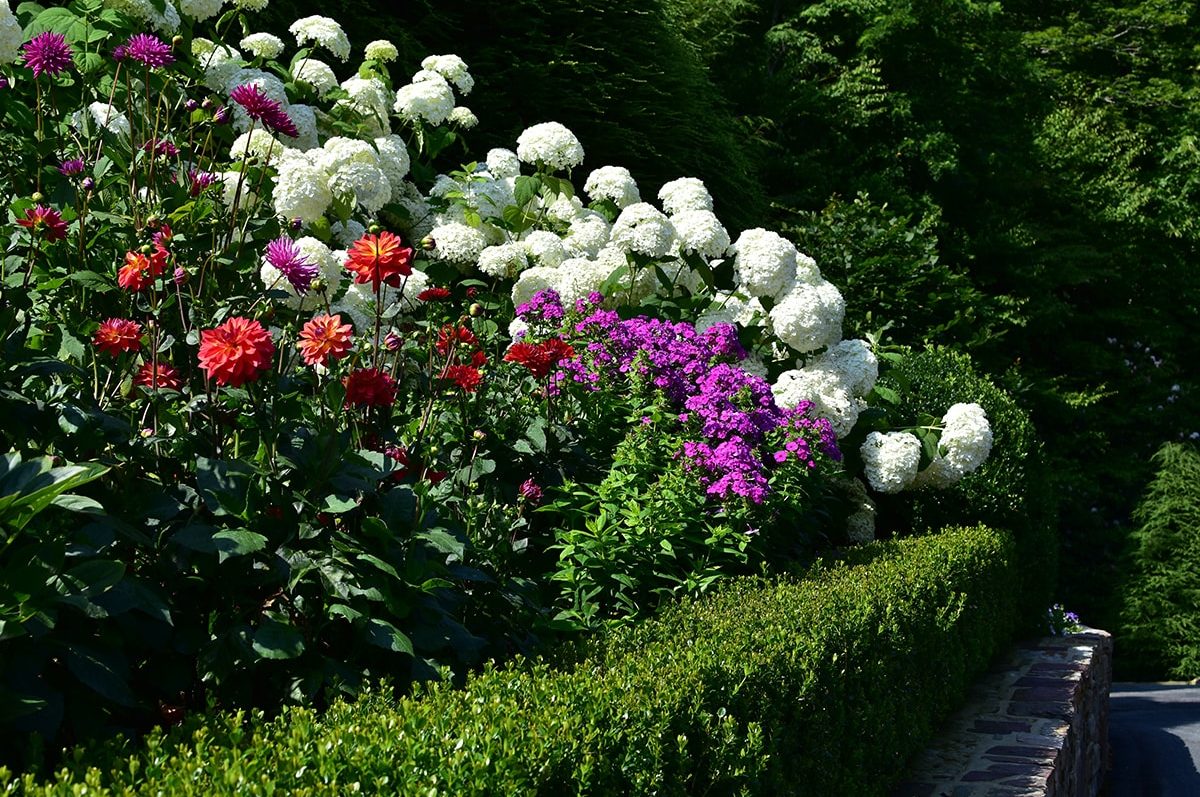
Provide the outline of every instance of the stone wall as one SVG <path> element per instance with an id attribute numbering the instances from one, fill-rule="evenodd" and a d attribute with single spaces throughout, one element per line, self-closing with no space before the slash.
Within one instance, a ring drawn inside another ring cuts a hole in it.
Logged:
<path id="1" fill-rule="evenodd" d="M 1112 678 L 1112 639 L 1107 632 L 1091 629 L 1064 637 L 1048 637 L 1016 648 L 974 686 L 966 707 L 949 719 L 928 750 L 914 762 L 906 781 L 893 792 L 893 797 L 1008 797 L 1016 795 L 1045 795 L 1049 797 L 1096 797 L 1109 762 L 1108 737 L 1108 699 Z"/>

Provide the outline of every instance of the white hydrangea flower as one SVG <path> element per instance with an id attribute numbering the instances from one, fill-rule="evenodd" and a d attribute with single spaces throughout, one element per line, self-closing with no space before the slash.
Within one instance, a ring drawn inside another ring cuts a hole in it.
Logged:
<path id="1" fill-rule="evenodd" d="M 591 293 L 597 291 L 612 272 L 611 264 L 606 264 L 594 259 L 578 257 L 566 259 L 556 270 L 556 288 L 564 307 L 571 307 L 579 299 L 584 299 Z"/>
<path id="2" fill-rule="evenodd" d="M 738 325 L 743 327 L 764 326 L 768 319 L 767 312 L 759 299 L 755 297 L 746 298 L 736 293 L 717 291 L 714 295 L 714 300 L 708 312 L 724 310 L 730 314 Z"/>
<path id="3" fill-rule="evenodd" d="M 845 310 L 845 301 L 835 287 L 826 281 L 816 285 L 801 284 L 776 304 L 770 312 L 771 330 L 777 338 L 797 352 L 806 353 L 831 345 L 840 340 Z"/>
<path id="4" fill-rule="evenodd" d="M 320 60 L 311 58 L 305 58 L 295 64 L 291 72 L 293 79 L 298 82 L 305 83 L 313 87 L 320 97 L 324 97 L 328 92 L 339 85 L 336 75 L 331 67 L 326 63 Z"/>
<path id="5" fill-rule="evenodd" d="M 847 536 L 852 544 L 861 545 L 871 542 L 875 539 L 875 522 L 876 508 L 861 480 L 855 478 L 850 481 L 848 490 L 851 507 L 851 511 L 847 518 Z"/>
<path id="6" fill-rule="evenodd" d="M 509 323 L 508 332 L 511 339 L 515 342 L 525 337 L 529 331 L 529 326 L 526 322 L 519 318 L 515 318 Z"/>
<path id="7" fill-rule="evenodd" d="M 751 375 L 759 377 L 765 380 L 767 378 L 768 370 L 766 364 L 761 357 L 755 354 L 751 354 L 737 364 L 741 370 Z"/>
<path id="8" fill-rule="evenodd" d="M 391 199 L 391 187 L 383 170 L 375 163 L 354 160 L 340 164 L 332 173 L 329 182 L 329 188 L 334 196 L 353 194 L 357 203 L 373 214 L 378 211 Z"/>
<path id="9" fill-rule="evenodd" d="M 303 47 L 305 43 L 310 41 L 323 47 L 341 60 L 346 61 L 350 54 L 351 48 L 349 41 L 342 27 L 334 20 L 328 17 L 313 15 L 296 20 L 288 29 L 295 37 L 299 46 Z"/>
<path id="10" fill-rule="evenodd" d="M 507 180 L 473 180 L 461 187 L 464 201 L 484 218 L 502 218 L 504 208 L 516 204 L 512 186 Z"/>
<path id="11" fill-rule="evenodd" d="M 330 228 L 332 235 L 341 247 L 348 249 L 365 234 L 366 230 L 365 226 L 359 222 L 349 218 L 344 224 L 341 222 L 334 222 Z"/>
<path id="12" fill-rule="evenodd" d="M 663 258 L 670 251 L 676 239 L 676 231 L 670 220 L 660 211 L 648 203 L 639 202 L 625 207 L 614 223 L 611 232 L 611 242 L 624 249 L 652 258 Z"/>
<path id="13" fill-rule="evenodd" d="M 658 194 L 664 212 L 670 215 L 674 215 L 690 211 L 704 210 L 711 211 L 713 207 L 712 198 L 703 182 L 697 178 L 684 177 L 668 182 L 662 186 Z"/>
<path id="14" fill-rule="evenodd" d="M 473 112 L 468 108 L 464 106 L 455 106 L 451 111 L 447 118 L 450 123 L 455 124 L 464 129 L 470 129 L 476 126 L 479 120 Z"/>
<path id="15" fill-rule="evenodd" d="M 267 59 L 277 58 L 284 50 L 284 41 L 269 33 L 260 32 L 251 34 L 240 40 L 240 47 L 244 50 L 249 52 L 254 56 Z"/>
<path id="16" fill-rule="evenodd" d="M 256 127 L 252 131 L 242 134 L 235 140 L 230 148 L 229 157 L 231 161 L 239 162 L 247 156 L 271 163 L 279 158 L 284 148 L 270 133 L 260 127 Z"/>
<path id="17" fill-rule="evenodd" d="M 531 164 L 542 164 L 554 170 L 562 170 L 569 169 L 582 163 L 584 158 L 584 151 L 580 142 L 570 130 L 558 122 L 546 122 L 531 126 L 522 132 L 517 140 L 517 156 L 521 161 Z"/>
<path id="18" fill-rule="evenodd" d="M 860 397 L 865 396 L 873 388 L 879 373 L 878 359 L 865 340 L 843 340 L 832 346 L 816 359 L 810 367 L 829 370 L 836 373 L 851 394 Z"/>
<path id="19" fill-rule="evenodd" d="M 516 154 L 510 150 L 502 148 L 492 148 L 486 155 L 486 165 L 488 170 L 496 179 L 514 178 L 520 175 L 520 161 Z"/>
<path id="20" fill-rule="evenodd" d="M 534 230 L 526 233 L 522 241 L 535 265 L 554 268 L 561 264 L 567 256 L 561 239 L 553 232 L 542 230 Z"/>
<path id="21" fill-rule="evenodd" d="M 288 107 L 288 114 L 300 134 L 292 142 L 292 148 L 302 151 L 306 151 L 316 148 L 319 144 L 316 115 L 315 110 L 310 106 L 302 104 L 296 104 Z"/>
<path id="22" fill-rule="evenodd" d="M 432 125 L 439 125 L 446 120 L 455 106 L 454 95 L 449 83 L 439 74 L 431 72 L 424 72 L 425 78 L 402 87 L 396 93 L 393 108 L 403 118 L 410 121 L 424 120 Z"/>
<path id="23" fill-rule="evenodd" d="M 149 0 L 104 0 L 104 6 L 119 11 L 148 23 L 160 33 L 173 34 L 177 31 L 181 21 L 179 12 L 171 2 L 166 2 L 163 11 L 159 12 Z"/>
<path id="24" fill-rule="evenodd" d="M 332 173 L 343 166 L 352 163 L 362 163 L 380 168 L 379 152 L 371 142 L 340 136 L 335 136 L 326 140 L 320 149 L 313 153 L 317 163 L 327 170 Z"/>
<path id="25" fill-rule="evenodd" d="M 714 214 L 708 210 L 692 210 L 679 213 L 669 218 L 675 228 L 681 249 L 686 252 L 695 252 L 707 258 L 715 258 L 720 256 L 730 247 L 730 239 L 727 231 Z"/>
<path id="26" fill-rule="evenodd" d="M 641 201 L 640 193 L 636 182 L 627 168 L 618 166 L 604 166 L 592 171 L 585 181 L 584 190 L 593 201 L 610 200 L 620 209 Z"/>
<path id="27" fill-rule="evenodd" d="M 595 257 L 608 242 L 610 234 L 610 226 L 606 220 L 598 214 L 590 213 L 581 216 L 571 222 L 567 234 L 562 240 L 564 250 L 569 257 Z"/>
<path id="28" fill-rule="evenodd" d="M 530 301 L 535 294 L 540 291 L 550 289 L 558 290 L 559 274 L 559 269 L 538 266 L 524 270 L 517 279 L 512 290 L 512 298 L 513 306 L 517 307 Z"/>
<path id="29" fill-rule="evenodd" d="M 178 7 L 179 12 L 184 16 L 196 21 L 203 21 L 219 14 L 225 0 L 180 0 Z"/>
<path id="30" fill-rule="evenodd" d="M 451 222 L 434 227 L 430 234 L 435 242 L 434 256 L 461 267 L 470 267 L 475 265 L 481 252 L 487 245 L 487 239 L 481 230 L 463 223 Z"/>
<path id="31" fill-rule="evenodd" d="M 255 12 L 259 12 L 263 10 L 267 7 L 269 0 L 232 0 L 232 4 L 237 8 L 244 11 Z"/>
<path id="32" fill-rule="evenodd" d="M 478 269 L 491 277 L 510 279 L 517 277 L 519 273 L 529 267 L 528 252 L 525 246 L 519 242 L 511 242 L 484 248 L 480 253 L 478 259 Z"/>
<path id="33" fill-rule="evenodd" d="M 204 72 L 203 84 L 212 91 L 225 91 L 231 77 L 245 66 L 240 51 L 225 44 L 218 45 L 208 40 L 198 38 L 193 40 L 192 51 Z"/>
<path id="34" fill-rule="evenodd" d="M 824 370 L 802 369 L 782 372 L 772 387 L 772 391 L 781 407 L 793 408 L 803 401 L 813 402 L 815 414 L 829 420 L 836 436 L 840 438 L 846 436 L 852 430 L 866 403 L 854 397 L 841 381 L 838 375 Z"/>
<path id="35" fill-rule="evenodd" d="M 741 290 L 753 296 L 777 298 L 783 296 L 786 291 L 792 287 L 795 280 L 798 252 L 792 243 L 776 233 L 760 228 L 743 231 L 731 248 L 735 252 L 734 278 Z"/>
<path id="36" fill-rule="evenodd" d="M 983 408 L 978 403 L 957 403 L 951 407 L 943 417 L 942 422 L 944 428 L 940 438 L 939 449 L 945 448 L 944 458 L 953 469 L 962 475 L 970 473 L 977 469 L 989 456 L 993 442 L 993 436 L 989 421 Z"/>
<path id="37" fill-rule="evenodd" d="M 398 49 L 389 40 L 373 40 L 367 44 L 364 49 L 365 57 L 368 59 L 385 62 L 390 62 L 394 60 L 398 57 Z"/>
<path id="38" fill-rule="evenodd" d="M 235 199 L 238 195 L 238 186 L 242 173 L 238 171 L 225 171 L 217 175 L 221 182 L 221 192 L 222 200 L 227 209 L 232 208 Z M 241 193 L 238 202 L 241 209 L 255 205 L 258 200 L 257 195 L 246 182 L 242 181 Z"/>
<path id="39" fill-rule="evenodd" d="M 98 129 L 107 130 L 122 138 L 128 137 L 132 131 L 127 117 L 115 107 L 100 101 L 91 103 L 88 107 L 88 111 L 94 123 Z M 81 112 L 76 121 L 77 126 L 83 117 Z"/>
<path id="40" fill-rule="evenodd" d="M 927 467 L 917 473 L 909 487 L 913 489 L 922 489 L 926 488 L 943 489 L 952 485 L 964 475 L 955 468 L 943 457 L 939 455 L 933 459 Z"/>
<path id="41" fill-rule="evenodd" d="M 336 106 L 349 107 L 367 119 L 374 122 L 379 136 L 389 133 L 387 121 L 391 108 L 391 100 L 385 84 L 377 77 L 362 78 L 356 75 L 342 82 L 341 86 L 351 97 L 337 100 Z"/>
<path id="42" fill-rule="evenodd" d="M 474 85 L 474 80 L 470 74 L 466 63 L 459 56 L 452 54 L 431 55 L 422 60 L 421 66 L 424 71 L 436 73 L 455 86 L 463 96 L 469 95 Z"/>
<path id="43" fill-rule="evenodd" d="M 576 196 L 566 196 L 558 195 L 546 207 L 544 199 L 539 199 L 545 207 L 546 215 L 550 220 L 561 223 L 569 224 L 585 216 L 599 216 L 595 212 L 585 209 L 581 200 Z"/>
<path id="44" fill-rule="evenodd" d="M 10 9 L 8 0 L 0 4 L 0 66 L 16 62 L 20 57 L 24 38 L 22 28 Z"/>
<path id="45" fill-rule="evenodd" d="M 719 307 L 711 307 L 699 315 L 694 323 L 694 326 L 697 332 L 703 332 L 715 326 L 722 324 L 735 324 L 734 314 L 725 308 Z"/>
<path id="46" fill-rule="evenodd" d="M 864 465 L 865 474 L 872 488 L 881 493 L 892 494 L 899 492 L 911 484 L 916 475 L 920 459 L 921 443 L 915 436 L 906 432 L 870 432 L 860 450 Z"/>
<path id="47" fill-rule="evenodd" d="M 399 136 L 393 134 L 375 138 L 374 142 L 378 157 L 378 164 L 386 176 L 393 196 L 403 188 L 404 179 L 409 172 L 411 165 L 410 156 L 405 141 Z"/>
<path id="48" fill-rule="evenodd" d="M 329 187 L 330 172 L 311 157 L 311 150 L 309 154 L 291 154 L 279 160 L 272 196 L 273 206 L 277 215 L 286 219 L 298 218 L 306 224 L 314 222 L 322 217 L 333 201 L 333 194 Z"/>

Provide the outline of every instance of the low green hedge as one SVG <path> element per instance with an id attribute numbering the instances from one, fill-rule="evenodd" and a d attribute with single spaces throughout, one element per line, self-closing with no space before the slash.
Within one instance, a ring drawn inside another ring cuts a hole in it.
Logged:
<path id="1" fill-rule="evenodd" d="M 740 579 L 707 598 L 674 606 L 655 619 L 614 634 L 588 649 L 578 665 L 562 670 L 523 661 L 473 677 L 462 691 L 438 685 L 418 699 L 388 700 L 378 694 L 335 706 L 322 716 L 297 707 L 270 721 L 227 716 L 151 738 L 131 757 L 112 750 L 90 758 L 81 754 L 48 785 L 29 778 L 8 784 L 6 793 L 42 795 L 92 794 L 235 795 L 380 793 L 413 795 L 594 794 L 755 794 L 882 795 L 906 758 L 923 747 L 940 717 L 957 705 L 966 687 L 1015 628 L 1016 565 L 1009 536 L 979 527 L 864 547 L 842 562 L 820 565 L 803 580 Z"/>

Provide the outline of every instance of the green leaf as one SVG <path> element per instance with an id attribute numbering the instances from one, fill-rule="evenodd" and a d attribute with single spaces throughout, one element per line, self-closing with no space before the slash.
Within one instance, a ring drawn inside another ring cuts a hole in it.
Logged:
<path id="1" fill-rule="evenodd" d="M 124 706 L 133 707 L 137 705 L 137 701 L 122 673 L 126 668 L 118 656 L 112 653 L 99 651 L 82 645 L 74 644 L 68 646 L 66 660 L 69 671 L 83 683 L 107 699 Z"/>
<path id="2" fill-rule="evenodd" d="M 432 529 L 421 532 L 417 536 L 430 544 L 441 553 L 461 559 L 464 553 L 465 547 L 464 542 L 444 530 L 438 529 Z"/>
<path id="3" fill-rule="evenodd" d="M 356 500 L 352 498 L 346 498 L 334 495 L 330 495 L 326 497 L 323 511 L 334 514 L 344 513 L 355 509 L 358 505 Z"/>
<path id="4" fill-rule="evenodd" d="M 898 407 L 901 403 L 899 395 L 893 390 L 883 385 L 875 384 L 874 391 L 877 396 L 888 403 Z"/>
<path id="5" fill-rule="evenodd" d="M 58 353 L 58 358 L 66 360 L 72 360 L 78 362 L 82 361 L 85 355 L 85 349 L 82 343 L 64 328 L 61 330 L 62 336 Z"/>
<path id="6" fill-rule="evenodd" d="M 305 648 L 302 634 L 293 626 L 272 619 L 268 619 L 255 631 L 252 646 L 253 650 L 263 658 L 277 660 L 296 658 L 304 652 Z"/>
<path id="7" fill-rule="evenodd" d="M 523 175 L 516 177 L 514 185 L 514 197 L 517 205 L 523 207 L 536 197 L 540 191 L 542 186 L 541 180 L 536 176 Z"/>
<path id="8" fill-rule="evenodd" d="M 219 554 L 219 559 L 223 561 L 230 557 L 250 554 L 261 550 L 266 547 L 267 538 L 260 533 L 244 530 L 231 530 L 218 532 L 211 537 Z"/>
<path id="9" fill-rule="evenodd" d="M 413 648 L 410 639 L 396 627 L 384 620 L 373 617 L 367 624 L 367 638 L 370 643 L 387 650 L 413 655 Z"/>
<path id="10" fill-rule="evenodd" d="M 125 563 L 109 560 L 93 560 L 73 567 L 64 574 L 64 578 L 74 581 L 78 586 L 93 593 L 103 592 L 118 583 L 125 574 L 126 568 Z"/>

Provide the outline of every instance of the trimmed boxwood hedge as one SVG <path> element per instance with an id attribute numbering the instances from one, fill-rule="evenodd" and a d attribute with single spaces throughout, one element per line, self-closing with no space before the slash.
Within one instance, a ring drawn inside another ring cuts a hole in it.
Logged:
<path id="1" fill-rule="evenodd" d="M 1009 535 L 978 527 L 868 546 L 837 562 L 820 564 L 802 580 L 739 579 L 710 597 L 673 606 L 660 616 L 589 645 L 577 665 L 557 670 L 544 663 L 518 662 L 477 675 L 461 690 L 436 685 L 423 696 L 392 701 L 377 693 L 320 714 L 294 707 L 272 721 L 236 715 L 193 721 L 166 736 L 152 735 L 133 756 L 114 749 L 76 756 L 52 783 L 10 782 L 5 793 L 32 795 L 90 794 L 236 795 L 377 793 L 421 795 L 704 794 L 883 794 L 907 758 L 924 746 L 939 718 L 955 707 L 971 680 L 1013 633 L 1017 572 Z"/>

